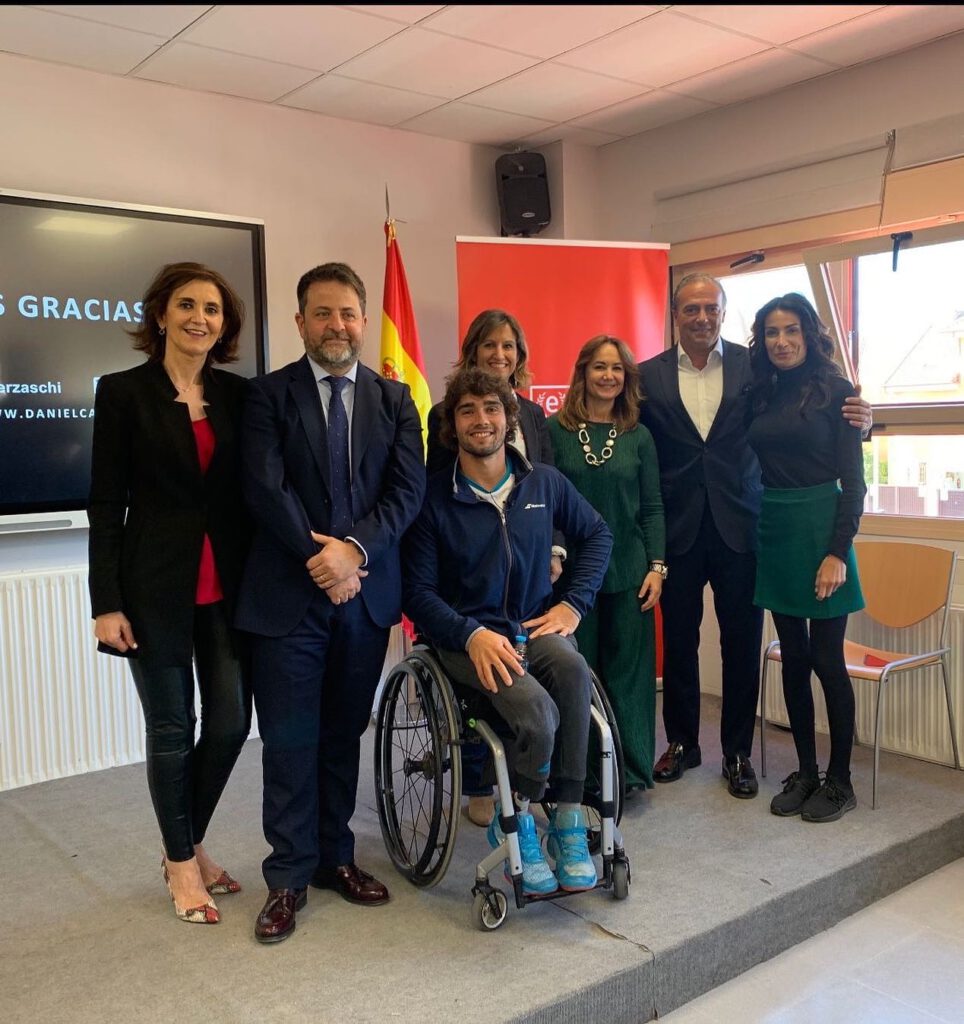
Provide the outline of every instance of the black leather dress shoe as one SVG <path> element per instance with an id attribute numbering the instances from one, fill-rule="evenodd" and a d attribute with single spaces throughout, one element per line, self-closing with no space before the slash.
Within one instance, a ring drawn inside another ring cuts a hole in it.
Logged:
<path id="1" fill-rule="evenodd" d="M 681 743 L 670 743 L 667 749 L 654 766 L 653 778 L 655 782 L 664 783 L 678 780 L 686 769 L 696 767 L 701 764 L 701 751 L 699 745 L 685 749 Z"/>
<path id="2" fill-rule="evenodd" d="M 282 888 L 269 890 L 268 897 L 256 921 L 255 936 L 259 942 L 270 943 L 283 941 L 296 929 L 296 911 L 304 908 L 307 902 L 306 888 L 296 889 Z"/>
<path id="3" fill-rule="evenodd" d="M 728 792 L 735 797 L 745 799 L 755 797 L 758 792 L 758 782 L 753 768 L 749 760 L 741 755 L 737 755 L 733 760 L 724 758 L 722 772 L 723 777 L 727 779 Z"/>
<path id="4" fill-rule="evenodd" d="M 389 902 L 389 893 L 386 886 L 353 863 L 332 868 L 318 868 L 311 880 L 311 885 L 317 888 L 334 890 L 347 901 L 358 905 L 375 906 Z"/>

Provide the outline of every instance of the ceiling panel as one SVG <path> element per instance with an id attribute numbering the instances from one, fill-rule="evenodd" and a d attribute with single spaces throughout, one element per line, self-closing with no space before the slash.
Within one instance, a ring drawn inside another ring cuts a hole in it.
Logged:
<path id="1" fill-rule="evenodd" d="M 8 52 L 108 73 L 123 74 L 135 67 L 166 41 L 164 37 L 110 27 L 55 13 L 17 5 L 0 5 L 0 48 Z"/>
<path id="2" fill-rule="evenodd" d="M 546 5 L 449 5 L 427 21 L 423 27 L 462 38 L 543 58 L 549 58 L 656 13 L 660 8 L 656 6 L 630 5 L 575 5 L 557 8 L 549 16 Z"/>
<path id="3" fill-rule="evenodd" d="M 360 12 L 319 5 L 228 5 L 217 8 L 213 14 L 184 33 L 181 40 L 232 52 L 321 71 L 327 71 L 406 28 L 400 24 Z"/>
<path id="4" fill-rule="evenodd" d="M 284 105 L 326 114 L 331 116 L 388 126 L 394 125 L 446 103 L 444 99 L 350 79 L 332 73 L 320 78 L 297 90 L 279 102 Z"/>
<path id="5" fill-rule="evenodd" d="M 136 77 L 206 91 L 266 101 L 276 100 L 316 77 L 316 72 L 180 42 L 175 42 L 164 49 L 138 70 Z"/>
<path id="6" fill-rule="evenodd" d="M 477 91 L 471 95 L 470 101 L 474 104 L 555 121 L 566 121 L 599 108 L 640 94 L 645 89 L 636 84 L 547 62 L 507 80 Z"/>
<path id="7" fill-rule="evenodd" d="M 736 32 L 777 44 L 818 31 L 877 9 L 882 5 L 791 5 L 787 4 L 759 5 L 694 5 L 674 6 L 674 11 L 681 16 L 690 17 Z"/>
<path id="8" fill-rule="evenodd" d="M 615 105 L 611 107 L 577 119 L 575 123 L 580 126 L 624 136 L 630 136 L 667 123 L 696 115 L 714 107 L 710 102 L 657 90 Z"/>
<path id="9" fill-rule="evenodd" d="M 438 95 L 454 99 L 523 70 L 537 62 L 531 58 L 471 42 L 457 39 L 413 27 L 339 67 L 339 71 L 345 75 L 387 86 L 405 88 L 431 95 Z"/>
<path id="10" fill-rule="evenodd" d="M 558 63 L 602 73 L 652 86 L 661 86 L 698 74 L 765 49 L 765 43 L 682 17 L 670 11 L 664 11 L 602 40 L 579 48 L 559 58 Z"/>
<path id="11" fill-rule="evenodd" d="M 869 61 L 964 30 L 964 5 L 480 5 L 173 5 L 0 5 L 0 50 L 120 76 L 126 75 L 379 125 L 397 126 L 457 140 L 498 145 L 542 145 L 564 138 L 593 147 Z"/>
<path id="12" fill-rule="evenodd" d="M 210 5 L 165 5 L 115 4 L 111 5 L 33 5 L 35 9 L 55 12 L 100 23 L 163 36 L 171 38 L 206 12 L 215 9 Z"/>
<path id="13" fill-rule="evenodd" d="M 529 135 L 552 127 L 551 122 L 510 113 L 497 111 L 460 102 L 453 102 L 403 123 L 399 127 L 450 139 L 494 146 L 507 146 Z"/>
<path id="14" fill-rule="evenodd" d="M 347 5 L 347 9 L 373 14 L 408 24 L 415 24 L 435 12 L 443 9 L 444 5 Z"/>
<path id="15" fill-rule="evenodd" d="M 964 5 L 894 5 L 883 8 L 833 28 L 796 40 L 789 44 L 790 48 L 820 59 L 847 66 L 901 51 L 949 33 L 964 29 Z"/>
<path id="16" fill-rule="evenodd" d="M 766 51 L 692 78 L 673 84 L 672 91 L 717 104 L 727 104 L 766 94 L 780 88 L 831 72 L 835 69 L 826 63 L 803 55 L 780 49 Z"/>

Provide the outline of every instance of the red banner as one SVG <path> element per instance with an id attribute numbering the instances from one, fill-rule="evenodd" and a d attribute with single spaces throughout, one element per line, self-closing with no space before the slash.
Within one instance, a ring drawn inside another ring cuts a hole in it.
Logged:
<path id="1" fill-rule="evenodd" d="M 541 405 L 548 416 L 558 411 L 566 391 L 577 354 L 586 340 L 603 333 L 623 339 L 640 361 L 663 351 L 669 283 L 669 245 L 663 244 L 584 242 L 519 239 L 456 238 L 459 303 L 459 335 L 455 351 L 473 318 L 484 309 L 500 308 L 517 317 L 525 333 L 533 382 L 527 396 Z M 657 607 L 657 676 L 662 674 L 661 621 Z"/>
<path id="2" fill-rule="evenodd" d="M 641 360 L 662 351 L 668 298 L 668 245 L 517 239 L 456 238 L 459 303 L 459 340 L 476 314 L 487 308 L 501 308 L 518 318 L 526 335 L 533 382 L 528 395 L 550 414 L 558 410 L 580 347 L 593 336 L 606 333 L 623 339 Z"/>

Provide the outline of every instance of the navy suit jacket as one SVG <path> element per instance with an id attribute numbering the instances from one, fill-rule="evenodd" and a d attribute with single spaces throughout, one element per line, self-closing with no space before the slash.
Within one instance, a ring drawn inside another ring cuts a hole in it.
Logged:
<path id="1" fill-rule="evenodd" d="M 311 364 L 305 358 L 250 382 L 242 424 L 243 490 L 256 530 L 241 587 L 237 623 L 240 629 L 266 636 L 286 636 L 302 621 L 317 590 L 304 563 L 320 549 L 309 533 L 329 534 L 331 503 L 326 421 Z M 420 417 L 406 385 L 382 378 L 361 363 L 357 370 L 351 428 L 352 535 L 369 557 L 359 597 L 375 624 L 387 628 L 400 620 L 401 611 L 400 539 L 419 512 L 426 487 Z"/>
<path id="2" fill-rule="evenodd" d="M 667 529 L 667 558 L 687 552 L 696 540 L 706 501 L 722 540 L 735 552 L 755 551 L 757 522 L 762 492 L 759 464 L 747 441 L 745 408 L 751 377 L 748 349 L 723 340 L 723 390 L 721 404 L 705 442 L 684 407 L 679 390 L 678 350 L 675 346 L 639 365 L 644 398 L 640 418 L 654 436 L 660 468 L 661 489 Z"/>

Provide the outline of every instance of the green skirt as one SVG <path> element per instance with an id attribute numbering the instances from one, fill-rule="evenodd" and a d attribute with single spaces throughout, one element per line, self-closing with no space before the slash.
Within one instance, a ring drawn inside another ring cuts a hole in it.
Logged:
<path id="1" fill-rule="evenodd" d="M 834 529 L 840 489 L 835 480 L 818 486 L 789 489 L 764 488 L 758 531 L 757 569 L 754 602 L 757 606 L 791 616 L 822 619 L 838 617 L 862 609 L 864 605 L 853 547 L 846 554 L 846 582 L 828 598 L 818 602 L 814 592 L 816 573 L 828 551 Z"/>

